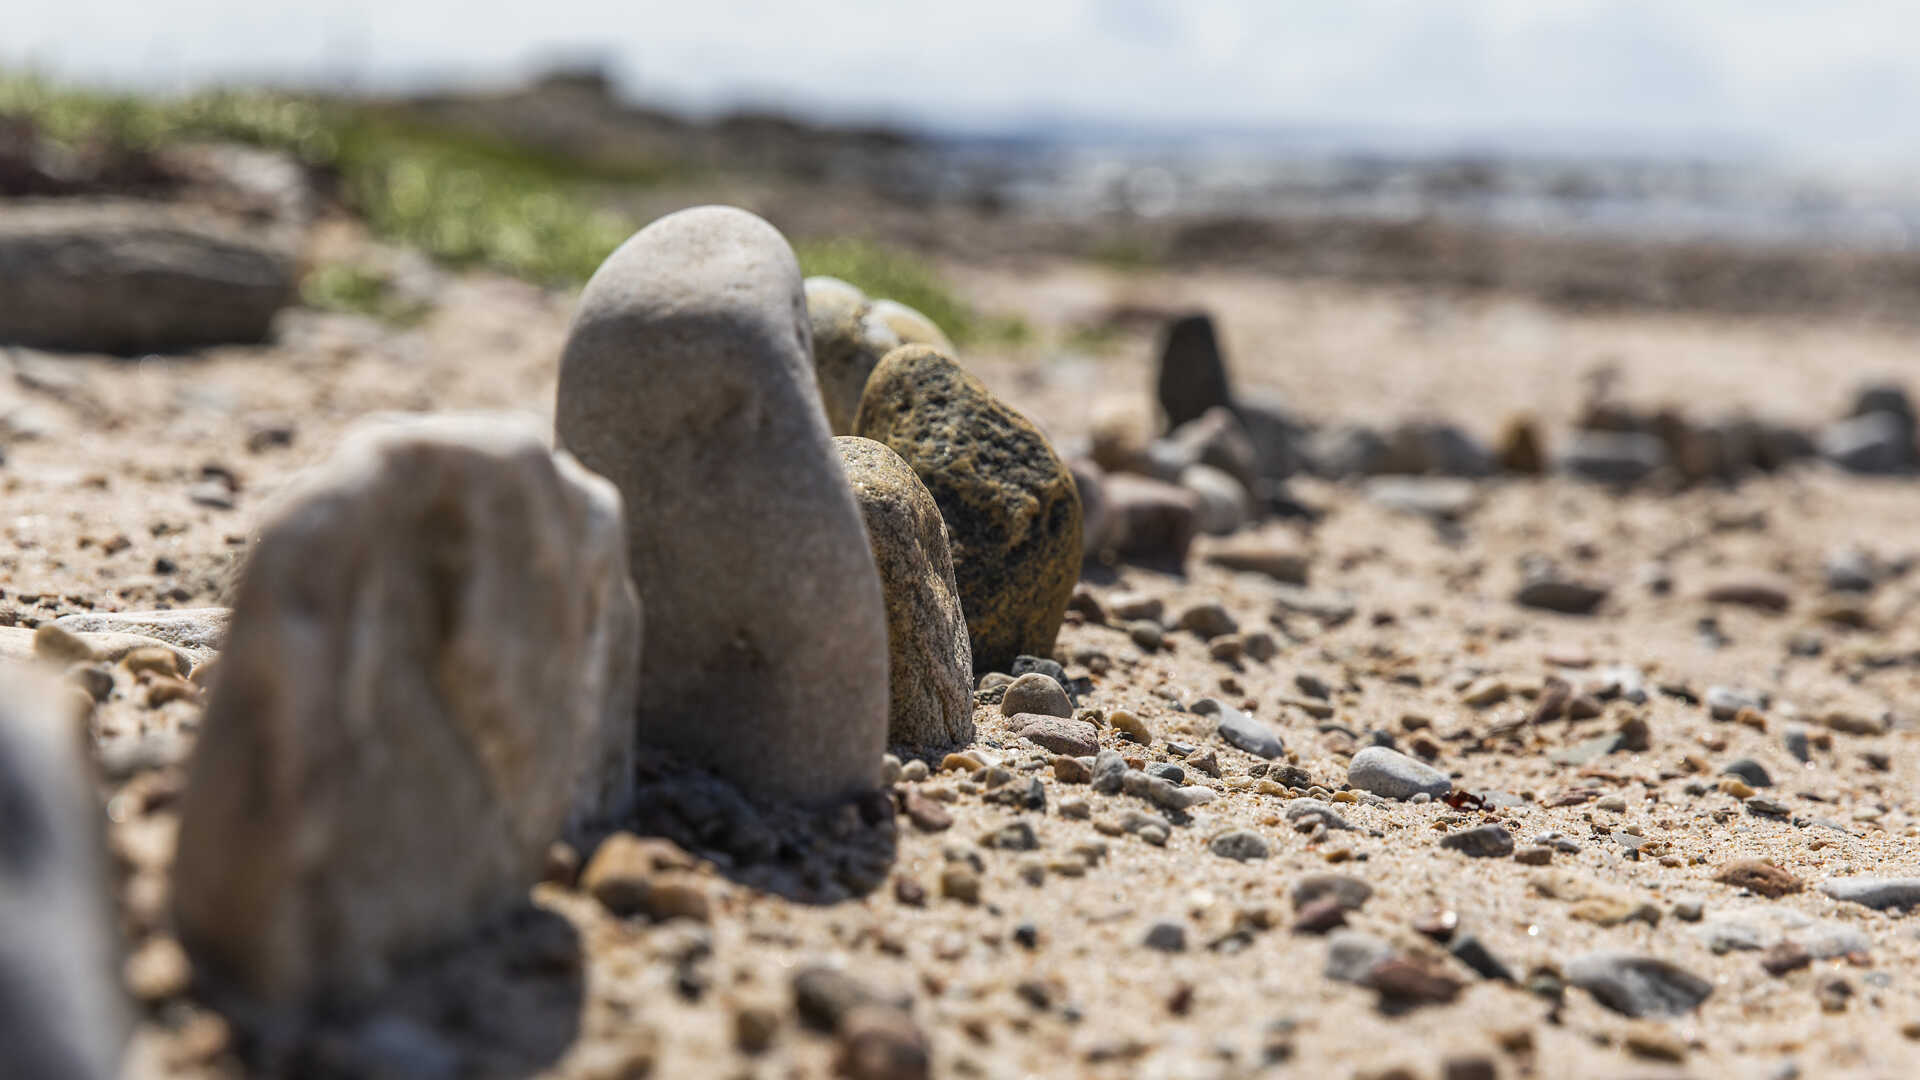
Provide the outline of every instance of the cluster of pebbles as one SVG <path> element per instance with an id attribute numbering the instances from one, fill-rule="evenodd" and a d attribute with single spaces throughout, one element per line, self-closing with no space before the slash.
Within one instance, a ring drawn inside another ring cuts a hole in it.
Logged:
<path id="1" fill-rule="evenodd" d="M 1795 495 L 1807 527 L 1709 486 L 1569 485 L 1433 464 L 1486 453 L 1444 425 L 1414 425 L 1383 440 L 1407 459 L 1350 488 L 1311 488 L 1333 434 L 1233 386 L 1205 317 L 1168 327 L 1156 387 L 1161 433 L 1107 427 L 1059 445 L 955 360 L 951 344 L 918 313 L 800 273 L 778 232 L 750 214 L 708 207 L 663 218 L 631 239 L 586 286 L 559 357 L 553 439 L 497 414 L 378 419 L 282 490 L 252 537 L 228 607 L 79 614 L 0 631 L 0 652 L 27 658 L 0 699 L 0 859 L 0 1001 L 32 1000 L 0 1018 L 21 1075 L 92 1076 L 140 1076 L 1255 1076 L 1301 1071 L 1379 1080 L 1565 1075 L 1894 1076 L 1920 1068 L 1920 939 L 1903 916 L 1920 903 L 1911 693 L 1920 644 L 1906 629 L 1908 556 L 1847 534 L 1843 499 L 1816 481 Z M 1659 478 L 1681 460 L 1653 422 L 1596 407 L 1584 430 L 1660 441 Z"/>

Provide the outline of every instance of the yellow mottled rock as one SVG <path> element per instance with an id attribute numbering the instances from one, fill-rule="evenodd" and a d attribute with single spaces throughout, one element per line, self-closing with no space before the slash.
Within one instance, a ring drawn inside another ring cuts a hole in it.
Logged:
<path id="1" fill-rule="evenodd" d="M 1082 544 L 1082 507 L 1072 475 L 1043 434 L 1023 416 L 997 399 L 981 382 L 935 348 L 915 345 L 899 348 L 884 358 L 869 379 L 855 420 L 855 434 L 887 444 L 905 459 L 929 490 L 947 525 L 958 589 L 966 619 L 976 671 L 1008 670 L 1018 654 L 1049 656 L 1078 576 Z"/>

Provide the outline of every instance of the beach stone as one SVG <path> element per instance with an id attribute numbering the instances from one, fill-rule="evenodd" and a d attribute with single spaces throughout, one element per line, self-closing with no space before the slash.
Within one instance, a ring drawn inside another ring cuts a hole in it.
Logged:
<path id="1" fill-rule="evenodd" d="M 1251 520 L 1255 512 L 1252 498 L 1247 488 L 1229 474 L 1207 465 L 1193 465 L 1182 471 L 1178 479 L 1179 486 L 1197 497 L 1199 501 L 1198 523 L 1202 531 L 1210 535 L 1222 536 L 1236 532 Z"/>
<path id="2" fill-rule="evenodd" d="M 1242 711 L 1223 704 L 1214 699 L 1206 698 L 1194 703 L 1193 710 L 1196 714 L 1217 716 L 1217 734 L 1230 745 L 1261 758 L 1272 759 L 1284 756 L 1285 750 L 1281 738 L 1267 725 Z"/>
<path id="3" fill-rule="evenodd" d="M 1483 858 L 1504 857 L 1514 852 L 1515 842 L 1511 833 L 1504 827 L 1495 822 L 1449 833 L 1439 841 L 1442 848 L 1459 851 L 1470 857 Z"/>
<path id="4" fill-rule="evenodd" d="M 1204 313 L 1191 313 L 1169 321 L 1161 335 L 1157 384 L 1158 398 L 1169 429 L 1176 429 L 1205 415 L 1211 408 L 1232 406 L 1233 400 L 1228 374 L 1211 317 Z"/>
<path id="5" fill-rule="evenodd" d="M 1235 393 L 1232 408 L 1255 451 L 1258 475 L 1265 481 L 1281 481 L 1304 469 L 1307 463 L 1304 451 L 1310 428 L 1273 396 L 1256 390 Z M 1256 489 L 1256 498 L 1264 498 L 1267 493 Z"/>
<path id="6" fill-rule="evenodd" d="M 1083 523 L 1082 536 L 1082 558 L 1092 558 L 1111 547 L 1116 529 L 1116 524 L 1112 506 L 1106 495 L 1106 475 L 1103 469 L 1089 459 L 1077 458 L 1069 462 L 1069 468 L 1081 499 Z"/>
<path id="7" fill-rule="evenodd" d="M 550 843 L 621 805 L 632 782 L 634 685 L 641 621 L 626 566 L 621 501 L 611 485 L 547 449 L 537 432 L 498 417 L 447 416 L 368 425 L 350 434 L 332 461 L 298 481 L 259 533 L 237 589 L 232 626 L 182 796 L 173 889 L 175 923 L 200 973 L 272 1003 L 355 997 L 384 982 L 396 959 L 450 940 L 515 905 L 541 876 Z"/>
<path id="8" fill-rule="evenodd" d="M 1169 919 L 1156 922 L 1150 925 L 1142 943 L 1147 947 L 1161 952 L 1183 952 L 1186 947 L 1186 937 L 1184 925 L 1177 921 Z"/>
<path id="9" fill-rule="evenodd" d="M 1259 490 L 1261 477 L 1258 453 L 1243 424 L 1233 411 L 1223 406 L 1216 406 L 1197 418 L 1178 427 L 1156 445 L 1166 447 L 1165 463 L 1171 467 L 1157 478 L 1174 481 L 1186 469 L 1196 465 L 1203 465 L 1229 475 L 1248 493 Z"/>
<path id="10" fill-rule="evenodd" d="M 1334 873 L 1317 873 L 1306 875 L 1296 880 L 1290 891 L 1290 900 L 1296 911 L 1323 898 L 1333 898 L 1346 910 L 1359 911 L 1373 894 L 1373 889 L 1365 880 L 1349 875 Z"/>
<path id="11" fill-rule="evenodd" d="M 669 632 L 647 635 L 641 655 L 640 740 L 769 796 L 816 804 L 842 799 L 875 786 L 888 727 L 888 634 L 882 588 L 857 505 L 830 439 L 809 356 L 810 331 L 797 263 L 785 240 L 768 223 L 739 209 L 709 206 L 669 214 L 636 233 L 605 261 L 583 290 L 561 359 L 556 408 L 557 442 L 617 486 L 628 507 L 629 560 L 645 611 Z"/>
<path id="12" fill-rule="evenodd" d="M 1082 512 L 1072 476 L 1043 434 L 952 360 L 932 347 L 913 345 L 891 352 L 872 373 L 856 417 L 855 434 L 887 444 L 904 458 L 925 483 L 946 520 L 976 671 L 1005 670 L 1018 654 L 1050 655 L 1079 571 L 1082 554 Z"/>
<path id="13" fill-rule="evenodd" d="M 1537 422 L 1531 414 L 1519 414 L 1508 418 L 1502 428 L 1494 450 L 1495 461 L 1503 471 L 1523 475 L 1538 475 L 1544 471 L 1546 459 Z"/>
<path id="14" fill-rule="evenodd" d="M 1072 717 L 1073 709 L 1066 692 L 1053 677 L 1036 671 L 1019 676 L 1005 691 L 1000 706 L 1002 714 L 1008 716 L 1025 713 L 1059 717 Z"/>
<path id="15" fill-rule="evenodd" d="M 974 735 L 970 681 L 972 674 L 971 651 L 943 519 L 929 492 L 902 458 L 884 444 L 845 435 L 834 440 L 862 517 L 880 576 L 889 638 L 889 744 L 925 748 L 971 742 Z"/>
<path id="16" fill-rule="evenodd" d="M 1494 471 L 1495 461 L 1491 452 L 1476 439 L 1458 426 L 1439 421 L 1417 420 L 1400 424 L 1392 430 L 1387 439 L 1387 455 L 1381 471 L 1392 473 L 1457 477 L 1485 477 Z"/>
<path id="17" fill-rule="evenodd" d="M 1204 561 L 1231 570 L 1261 574 L 1287 584 L 1301 586 L 1307 585 L 1309 557 L 1292 544 L 1270 536 L 1246 535 L 1212 543 L 1205 549 Z"/>
<path id="18" fill-rule="evenodd" d="M 803 283 L 811 331 L 814 372 L 831 432 L 837 436 L 851 434 L 854 414 L 869 375 L 882 357 L 902 343 L 899 334 L 872 313 L 873 304 L 860 289 L 838 278 L 813 276 Z"/>
<path id="19" fill-rule="evenodd" d="M 1075 757 L 1093 755 L 1098 751 L 1098 730 L 1092 723 L 1057 716 L 1034 714 L 1018 714 L 1008 718 L 1009 725 L 1016 734 L 1057 754 Z"/>
<path id="20" fill-rule="evenodd" d="M 76 663 L 116 663 L 135 653 L 157 648 L 171 653 L 180 672 L 189 672 L 195 667 L 195 654 L 150 637 L 127 633 L 87 633 L 71 631 L 56 624 L 44 624 L 34 629 L 8 626 L 0 627 L 0 661 L 40 661 L 64 666 Z"/>
<path id="21" fill-rule="evenodd" d="M 1257 832 L 1243 829 L 1230 831 L 1217 836 L 1210 842 L 1209 848 L 1214 855 L 1239 861 L 1266 859 L 1270 852 L 1267 840 Z"/>
<path id="22" fill-rule="evenodd" d="M 1721 770 L 1721 775 L 1736 776 L 1755 788 L 1767 787 L 1772 785 L 1771 777 L 1761 764 L 1749 758 L 1742 758 L 1730 763 Z"/>
<path id="23" fill-rule="evenodd" d="M 1551 574 L 1532 577 L 1524 582 L 1514 595 L 1515 603 L 1521 606 L 1571 615 L 1590 615 L 1606 598 L 1609 592 L 1607 588 Z"/>
<path id="24" fill-rule="evenodd" d="M 1580 479 L 1618 487 L 1629 487 L 1646 479 L 1667 463 L 1667 449 L 1659 438 L 1648 433 L 1576 429 L 1569 434 L 1566 446 L 1556 463 L 1560 469 Z"/>
<path id="25" fill-rule="evenodd" d="M 1367 425 L 1349 423 L 1326 427 L 1314 433 L 1306 440 L 1305 455 L 1314 474 L 1329 479 L 1343 479 L 1381 474 L 1386 471 L 1390 458 L 1390 449 L 1385 437 Z"/>
<path id="26" fill-rule="evenodd" d="M 899 338 L 901 344 L 919 344 L 931 346 L 949 354 L 953 352 L 955 346 L 947 334 L 930 318 L 918 310 L 898 301 L 886 298 L 877 298 L 872 301 L 872 317 L 889 329 Z"/>
<path id="27" fill-rule="evenodd" d="M 1747 890 L 1768 898 L 1777 898 L 1802 891 L 1805 884 L 1788 870 L 1766 860 L 1750 859 L 1736 861 L 1723 866 L 1715 875 L 1715 881 Z"/>
<path id="28" fill-rule="evenodd" d="M 222 607 L 124 612 L 91 612 L 68 615 L 55 620 L 55 625 L 79 633 L 104 633 L 133 634 L 161 641 L 196 654 L 197 658 L 204 659 L 222 647 L 231 615 L 230 609 Z"/>
<path id="29" fill-rule="evenodd" d="M 1898 416 L 1883 412 L 1873 412 L 1834 422 L 1821 429 L 1815 437 L 1819 455 L 1848 472 L 1872 475 L 1897 474 L 1911 467 L 1915 455 L 1912 430 Z"/>
<path id="30" fill-rule="evenodd" d="M 1584 955 L 1565 966 L 1567 982 L 1588 991 L 1602 1005 L 1618 1013 L 1634 1018 L 1681 1016 L 1691 1011 L 1710 996 L 1713 987 L 1709 981 L 1665 961 L 1629 953 L 1608 951 Z"/>
<path id="31" fill-rule="evenodd" d="M 106 818 L 92 790 L 83 739 L 59 685 L 50 676 L 0 662 L 0 958 L 0 1074 L 38 1080 L 110 1080 L 121 1075 L 120 1056 L 130 1031 L 130 1011 L 121 988 L 121 954 L 103 829 Z"/>
<path id="32" fill-rule="evenodd" d="M 1175 485 L 1132 474 L 1112 473 L 1106 477 L 1104 493 L 1109 505 L 1108 544 L 1118 555 L 1175 569 L 1184 564 L 1191 545 L 1200 528 L 1201 504 L 1200 496 Z"/>
<path id="33" fill-rule="evenodd" d="M 1452 785 L 1446 774 L 1411 757 L 1386 747 L 1369 746 L 1355 754 L 1349 764 L 1348 783 L 1354 787 L 1386 798 L 1405 800 L 1424 793 L 1433 798 L 1443 797 L 1452 790 Z M 1509 837 L 1508 850 L 1512 843 Z"/>
<path id="34" fill-rule="evenodd" d="M 1821 892 L 1836 900 L 1858 904 L 1875 909 L 1896 909 L 1911 910 L 1920 907 L 1920 878 L 1892 878 L 1864 876 L 1860 877 L 1828 879 L 1819 886 Z"/>
<path id="35" fill-rule="evenodd" d="M 1327 979 L 1362 984 L 1376 967 L 1394 957 L 1395 953 L 1390 944 L 1376 937 L 1356 930 L 1340 929 L 1328 935 L 1328 947 L 1324 974 Z"/>
<path id="36" fill-rule="evenodd" d="M 295 262 L 292 252 L 257 231 L 221 216 L 190 207 L 144 200 L 112 201 L 72 198 L 24 202 L 10 207 L 0 222 L 0 278 L 9 284 L 0 294 L 0 343 L 48 349 L 138 355 L 214 344 L 262 342 L 269 337 L 274 316 L 296 298 Z"/>

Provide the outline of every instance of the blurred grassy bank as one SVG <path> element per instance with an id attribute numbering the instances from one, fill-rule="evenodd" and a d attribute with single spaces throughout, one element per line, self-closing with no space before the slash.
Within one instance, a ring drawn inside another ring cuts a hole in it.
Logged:
<path id="1" fill-rule="evenodd" d="M 382 240 L 418 249 L 450 267 L 488 267 L 559 288 L 579 284 L 640 224 L 618 210 L 620 193 L 679 184 L 695 195 L 702 177 L 698 166 L 662 157 L 578 155 L 416 116 L 405 103 L 309 97 L 257 90 L 210 91 L 182 97 L 148 97 L 60 86 L 37 75 L 0 73 L 0 121 L 24 126 L 32 137 L 70 154 L 140 155 L 183 141 L 229 141 L 289 153 L 322 179 L 325 188 Z M 829 274 L 920 309 L 959 341 L 1020 338 L 1019 324 L 982 316 L 953 292 L 930 263 L 909 251 L 861 239 L 801 240 L 795 246 L 805 274 Z M 327 279 L 307 292 L 353 306 L 354 298 L 376 290 L 335 268 L 321 268 Z"/>

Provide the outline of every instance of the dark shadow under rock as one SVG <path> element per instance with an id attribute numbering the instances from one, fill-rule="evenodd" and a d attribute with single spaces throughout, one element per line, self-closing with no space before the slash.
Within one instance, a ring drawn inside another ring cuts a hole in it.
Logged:
<path id="1" fill-rule="evenodd" d="M 896 852 L 894 809 L 887 792 L 880 789 L 845 803 L 814 809 L 750 797 L 727 781 L 658 759 L 642 764 L 631 812 L 615 824 L 642 836 L 660 836 L 713 863 L 722 875 L 741 885 L 803 903 L 828 904 L 869 894 L 887 880 Z"/>

